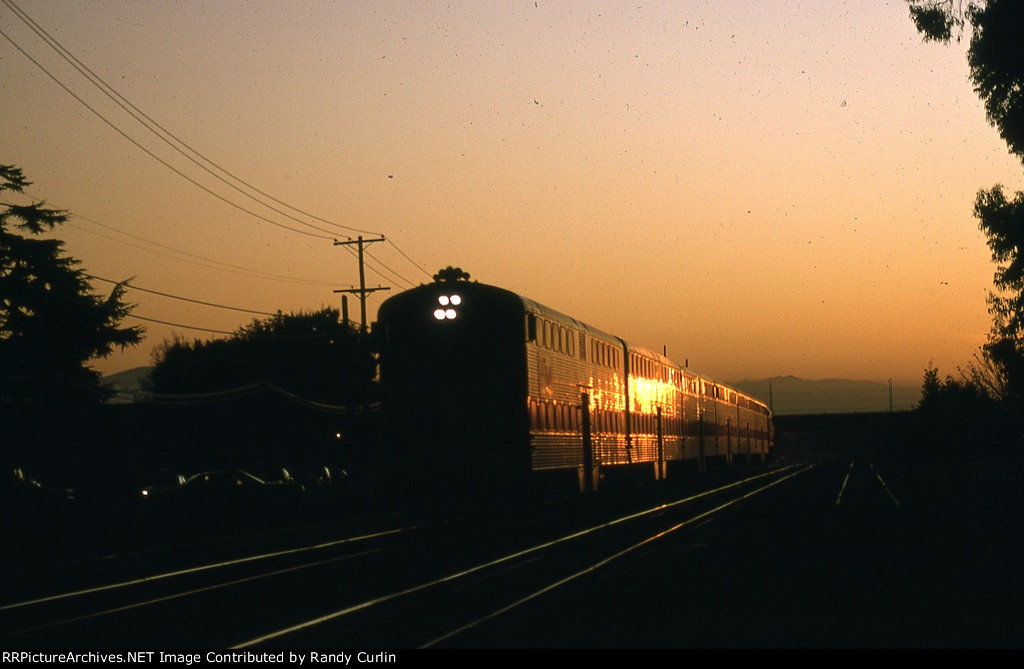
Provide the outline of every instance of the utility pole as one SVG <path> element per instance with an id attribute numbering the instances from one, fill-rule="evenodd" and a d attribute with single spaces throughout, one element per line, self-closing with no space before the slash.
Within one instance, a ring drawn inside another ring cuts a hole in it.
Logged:
<path id="1" fill-rule="evenodd" d="M 367 288 L 365 284 L 364 259 L 364 244 L 385 241 L 384 236 L 374 239 L 364 240 L 361 235 L 356 240 L 340 241 L 334 240 L 334 246 L 358 244 L 358 252 L 360 287 L 358 288 L 343 289 L 332 291 L 336 293 L 352 293 L 359 296 L 361 309 L 361 333 L 366 334 L 366 298 L 368 294 L 381 290 L 389 290 L 389 287 L 377 287 Z"/>

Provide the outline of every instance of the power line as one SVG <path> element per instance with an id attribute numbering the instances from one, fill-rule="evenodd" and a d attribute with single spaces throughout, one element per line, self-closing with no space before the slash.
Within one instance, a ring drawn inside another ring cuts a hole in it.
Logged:
<path id="1" fill-rule="evenodd" d="M 226 331 L 183 324 L 156 319 L 151 318 L 130 313 L 125 316 L 149 322 L 188 329 L 232 336 L 245 336 L 244 332 L 244 328 L 236 331 Z M 267 333 L 261 333 L 257 336 L 278 340 L 298 340 L 331 339 L 339 336 L 340 332 L 325 332 L 321 333 L 295 334 Z M 293 313 L 292 316 L 297 315 Z"/>
<path id="2" fill-rule="evenodd" d="M 373 263 L 379 264 L 384 272 L 385 271 L 400 282 L 410 287 L 414 285 L 412 282 L 388 267 L 385 263 L 374 256 L 367 250 L 364 255 L 374 262 L 367 262 L 367 265 L 377 274 L 382 278 L 385 278 L 380 271 L 373 266 Z M 387 241 L 382 236 L 381 241 Z"/>
<path id="3" fill-rule="evenodd" d="M 98 280 L 117 285 L 121 285 L 128 289 L 136 290 L 165 297 L 201 305 L 266 316 L 275 316 L 276 313 L 248 309 L 213 303 L 171 294 L 141 287 L 124 282 L 120 282 L 88 274 L 84 274 L 86 278 Z"/>
<path id="4" fill-rule="evenodd" d="M 303 211 L 268 194 L 238 177 L 206 157 L 144 113 L 77 58 L 22 10 L 11 0 L 0 0 L 10 9 L 38 36 L 42 39 L 66 61 L 117 105 L 172 149 L 206 172 L 237 192 L 281 215 L 301 224 L 323 232 L 331 232 L 313 225 L 271 206 L 227 180 L 193 157 L 193 155 L 249 189 L 275 202 L 306 216 L 347 231 L 366 232 L 321 218 Z"/>
<path id="5" fill-rule="evenodd" d="M 420 271 L 424 273 L 428 277 L 432 278 L 432 276 L 429 272 L 425 270 L 415 261 L 399 248 L 396 245 L 393 240 L 389 239 L 387 240 L 396 251 L 409 262 Z"/>
<path id="6" fill-rule="evenodd" d="M 240 188 L 212 170 L 208 165 L 259 195 L 309 218 L 347 231 L 364 232 L 368 231 L 340 224 L 312 214 L 278 199 L 244 180 L 210 159 L 168 130 L 137 107 L 83 63 L 54 38 L 12 0 L 0 0 L 41 39 L 91 83 L 129 115 L 174 150 L 201 169 L 242 195 L 267 208 L 300 224 L 321 232 L 331 232 L 293 216 L 270 205 Z M 8 35 L 0 29 L 0 34 L 10 42 L 13 46 L 70 95 L 119 134 L 155 160 L 194 185 L 233 207 L 283 229 L 323 239 L 327 237 L 296 229 L 255 213 L 207 188 L 157 156 L 116 126 L 72 91 L 25 51 Z M 431 277 L 421 266 L 392 243 L 400 255 L 422 272 Z M 397 273 L 381 261 L 375 259 L 388 271 L 410 286 L 414 284 Z"/>
<path id="7" fill-rule="evenodd" d="M 167 257 L 180 262 L 185 262 L 196 266 L 228 272 L 248 277 L 314 286 L 332 286 L 332 283 L 310 279 L 305 279 L 269 273 L 215 260 L 155 242 L 71 212 L 71 216 L 141 241 L 159 248 L 188 257 L 181 258 L 168 255 L 110 236 L 76 225 L 74 221 L 69 221 L 64 224 L 71 227 L 93 235 L 144 251 Z M 203 262 L 196 262 L 187 258 L 192 258 Z"/>
<path id="8" fill-rule="evenodd" d="M 154 323 L 193 330 L 202 331 L 219 334 L 232 335 L 237 333 L 226 331 L 187 325 L 156 319 L 145 317 L 132 313 L 127 315 L 127 317 Z"/>
<path id="9" fill-rule="evenodd" d="M 106 118 L 72 91 L 26 52 L 1 29 L 0 35 L 6 39 L 20 52 L 70 95 L 116 132 L 152 158 L 173 172 L 197 187 L 232 207 L 249 214 L 261 220 L 286 230 L 321 239 L 335 239 L 331 236 L 319 235 L 292 227 L 272 220 L 231 201 L 196 181 L 173 166 L 143 146 L 137 141 Z M 304 224 L 317 230 L 316 226 Z"/>

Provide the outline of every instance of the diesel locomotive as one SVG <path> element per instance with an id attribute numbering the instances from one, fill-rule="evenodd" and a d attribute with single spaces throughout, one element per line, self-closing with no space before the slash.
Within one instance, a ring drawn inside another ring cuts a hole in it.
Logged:
<path id="1" fill-rule="evenodd" d="M 767 460 L 773 445 L 772 415 L 764 402 L 677 364 L 663 355 L 631 343 L 503 288 L 467 281 L 439 281 L 399 293 L 382 303 L 374 329 L 379 338 L 386 466 L 404 496 L 441 502 L 509 500 L 561 490 L 594 491 L 616 479 L 665 479 L 687 470 Z"/>

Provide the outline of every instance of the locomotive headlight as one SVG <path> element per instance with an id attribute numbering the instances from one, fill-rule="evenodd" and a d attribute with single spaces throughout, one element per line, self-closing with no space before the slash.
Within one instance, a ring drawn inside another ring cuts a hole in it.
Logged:
<path id="1" fill-rule="evenodd" d="M 440 295 L 437 300 L 440 307 L 434 310 L 433 314 L 435 319 L 440 320 L 452 320 L 458 317 L 458 311 L 452 307 L 461 305 L 461 296 L 457 295 Z"/>

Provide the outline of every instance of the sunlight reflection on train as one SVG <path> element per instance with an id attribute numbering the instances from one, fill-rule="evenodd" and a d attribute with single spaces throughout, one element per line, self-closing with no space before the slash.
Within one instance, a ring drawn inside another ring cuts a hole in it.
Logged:
<path id="1" fill-rule="evenodd" d="M 590 392 L 591 409 L 602 411 L 624 411 L 626 406 L 625 397 L 621 391 L 622 381 L 618 374 L 614 374 L 609 378 L 597 378 L 590 376 L 588 380 Z"/>
<path id="2" fill-rule="evenodd" d="M 665 417 L 670 417 L 675 415 L 676 402 L 671 401 L 677 391 L 668 383 L 661 380 L 630 376 L 630 397 L 634 411 L 649 414 L 654 414 L 660 406 Z"/>

